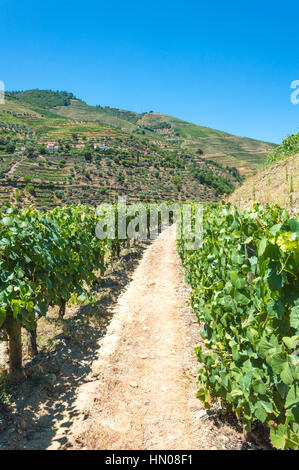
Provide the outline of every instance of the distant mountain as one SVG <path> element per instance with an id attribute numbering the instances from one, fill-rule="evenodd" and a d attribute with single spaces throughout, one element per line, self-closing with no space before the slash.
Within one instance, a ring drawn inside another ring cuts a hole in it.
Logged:
<path id="1" fill-rule="evenodd" d="M 151 112 L 138 114 L 134 112 L 114 108 L 99 106 L 90 106 L 83 101 L 75 98 L 72 93 L 64 92 L 54 92 L 50 90 L 30 90 L 21 92 L 14 92 L 13 96 L 21 102 L 47 112 L 51 111 L 58 115 L 78 121 L 95 122 L 111 126 L 133 134 L 146 136 L 159 145 L 165 145 L 170 149 L 177 149 L 212 160 L 231 167 L 236 167 L 243 175 L 262 168 L 267 153 L 274 149 L 277 145 L 244 137 L 238 137 L 228 133 L 190 123 L 165 114 Z"/>
<path id="2" fill-rule="evenodd" d="M 8 201 L 20 204 L 34 204 L 44 209 L 57 205 L 82 202 L 96 205 L 101 202 L 116 202 L 119 195 L 127 195 L 128 202 L 139 201 L 149 202 L 167 200 L 179 200 L 214 201 L 233 191 L 235 184 L 242 179 L 236 168 L 223 166 L 217 161 L 210 160 L 198 146 L 193 151 L 180 144 L 172 136 L 180 126 L 187 134 L 187 127 L 191 125 L 167 116 L 157 115 L 153 113 L 141 114 L 109 108 L 93 107 L 75 98 L 71 93 L 46 90 L 29 90 L 6 93 L 5 104 L 0 106 L 0 201 Z"/>

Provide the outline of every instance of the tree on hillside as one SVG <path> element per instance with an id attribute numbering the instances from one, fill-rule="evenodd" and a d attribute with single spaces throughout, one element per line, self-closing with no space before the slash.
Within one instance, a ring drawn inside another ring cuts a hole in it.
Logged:
<path id="1" fill-rule="evenodd" d="M 39 154 L 44 155 L 45 155 L 47 154 L 47 150 L 44 144 L 43 144 L 39 146 L 38 150 Z"/>
<path id="2" fill-rule="evenodd" d="M 90 144 L 86 144 L 82 152 L 82 154 L 87 162 L 91 162 L 93 157 L 93 149 L 91 145 Z"/>
<path id="3" fill-rule="evenodd" d="M 28 145 L 26 148 L 26 153 L 29 158 L 33 158 L 37 156 L 37 150 L 35 146 L 33 145 Z"/>

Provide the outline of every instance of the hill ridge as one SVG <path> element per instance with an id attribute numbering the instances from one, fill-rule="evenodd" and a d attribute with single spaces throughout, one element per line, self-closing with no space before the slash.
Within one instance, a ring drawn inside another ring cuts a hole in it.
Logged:
<path id="1" fill-rule="evenodd" d="M 8 92 L 7 95 L 13 97 L 21 102 L 25 100 L 28 105 L 30 101 L 36 105 L 38 100 L 43 110 L 48 114 L 51 112 L 58 116 L 79 121 L 96 122 L 112 126 L 135 135 L 142 135 L 165 143 L 172 148 L 178 148 L 185 152 L 194 153 L 198 152 L 208 159 L 211 154 L 213 160 L 225 165 L 237 167 L 241 173 L 247 174 L 262 168 L 267 153 L 275 148 L 275 144 L 251 138 L 237 136 L 227 132 L 189 122 L 165 113 L 151 112 L 138 113 L 133 111 L 101 105 L 92 106 L 87 104 L 84 100 L 75 97 L 74 93 L 35 89 L 18 92 Z M 49 107 L 51 101 L 53 106 Z"/>

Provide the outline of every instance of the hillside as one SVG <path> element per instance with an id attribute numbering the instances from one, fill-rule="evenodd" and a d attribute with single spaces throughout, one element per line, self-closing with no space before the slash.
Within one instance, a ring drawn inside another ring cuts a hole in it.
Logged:
<path id="1" fill-rule="evenodd" d="M 299 203 L 299 154 L 289 157 L 268 168 L 262 172 L 248 179 L 228 197 L 229 201 L 241 209 L 249 208 L 254 202 L 267 203 L 273 203 L 289 209 L 292 214 L 298 213 Z"/>
<path id="2" fill-rule="evenodd" d="M 232 191 L 235 183 L 242 180 L 236 168 L 224 167 L 195 153 L 184 151 L 178 146 L 171 144 L 157 133 L 153 138 L 145 133 L 141 135 L 120 129 L 116 122 L 104 123 L 95 119 L 83 120 L 83 116 L 62 116 L 62 109 L 72 110 L 73 96 L 66 92 L 58 92 L 34 90 L 25 92 L 12 92 L 7 94 L 5 103 L 0 109 L 0 200 L 23 203 L 33 203 L 42 208 L 47 208 L 64 203 L 77 203 L 82 202 L 94 204 L 104 201 L 116 202 L 119 195 L 127 195 L 129 203 L 138 200 L 148 202 L 162 200 L 216 200 Z M 111 120 L 120 119 L 129 124 L 129 120 L 134 120 L 131 113 L 123 112 L 127 119 L 111 116 Z M 87 105 L 76 100 L 76 106 L 85 109 Z M 89 108 L 97 115 L 101 115 L 101 109 Z M 95 149 L 96 144 L 103 147 Z"/>
<path id="3" fill-rule="evenodd" d="M 66 117 L 70 117 L 75 119 L 94 120 L 117 127 L 136 134 L 146 135 L 159 141 L 166 140 L 170 145 L 179 147 L 187 152 L 200 154 L 204 157 L 226 165 L 237 167 L 241 173 L 247 174 L 256 169 L 260 168 L 264 161 L 266 154 L 276 146 L 272 144 L 243 137 L 239 137 L 220 131 L 190 123 L 165 114 L 152 112 L 140 114 L 107 107 L 92 107 L 79 100 L 72 100 L 69 106 L 58 106 L 51 110 Z"/>
<path id="4" fill-rule="evenodd" d="M 247 174 L 254 170 L 261 169 L 267 153 L 275 148 L 274 144 L 264 142 L 244 137 L 238 137 L 228 133 L 190 123 L 168 115 L 154 112 L 142 113 L 137 113 L 120 109 L 100 106 L 90 106 L 83 101 L 75 98 L 71 93 L 63 92 L 59 94 L 48 90 L 30 90 L 23 92 L 17 92 L 12 95 L 18 101 L 49 111 L 66 118 L 70 118 L 78 121 L 95 122 L 115 127 L 124 131 L 139 135 L 144 135 L 160 145 L 166 145 L 172 149 L 180 149 L 191 154 L 200 155 L 204 158 L 218 162 L 224 165 L 238 168 L 241 174 Z"/>

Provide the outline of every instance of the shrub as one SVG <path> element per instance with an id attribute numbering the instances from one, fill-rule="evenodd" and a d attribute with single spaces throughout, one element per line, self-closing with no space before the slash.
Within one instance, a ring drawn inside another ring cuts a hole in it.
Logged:
<path id="1" fill-rule="evenodd" d="M 35 189 L 32 183 L 28 183 L 25 187 L 25 191 L 28 192 L 28 193 L 33 195 L 35 191 Z"/>
<path id="2" fill-rule="evenodd" d="M 23 177 L 25 183 L 29 183 L 33 180 L 32 179 L 30 175 L 24 175 L 24 179 Z"/>

